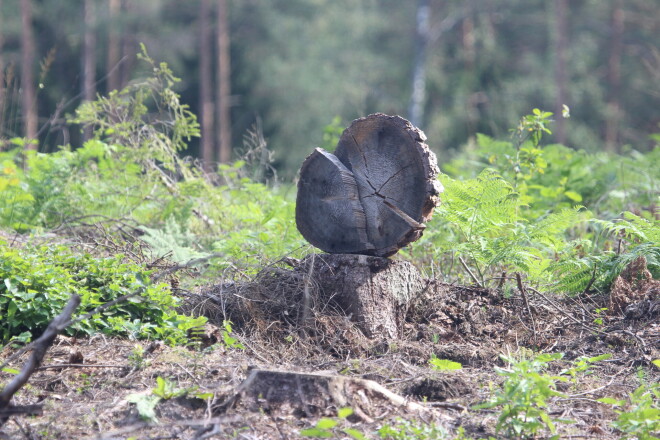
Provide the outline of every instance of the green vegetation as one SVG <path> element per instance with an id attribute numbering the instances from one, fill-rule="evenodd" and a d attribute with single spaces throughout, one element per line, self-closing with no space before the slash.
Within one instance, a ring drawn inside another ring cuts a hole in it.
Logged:
<path id="1" fill-rule="evenodd" d="M 177 313 L 175 309 L 179 302 L 166 284 L 152 284 L 149 278 L 151 272 L 137 264 L 125 261 L 122 255 L 98 259 L 88 254 L 74 253 L 63 246 L 11 248 L 3 240 L 0 244 L 0 278 L 3 282 L 0 286 L 0 341 L 6 342 L 12 339 L 25 342 L 39 335 L 48 324 L 63 308 L 71 294 L 79 294 L 83 300 L 77 314 L 83 315 L 106 303 L 133 292 L 142 291 L 141 295 L 133 297 L 91 317 L 74 324 L 66 330 L 70 335 L 89 335 L 99 332 L 109 335 L 120 335 L 132 338 L 144 338 L 164 340 L 172 344 L 181 344 L 187 342 L 189 330 L 204 324 L 205 318 L 194 318 Z"/>
<path id="2" fill-rule="evenodd" d="M 149 422 L 158 422 L 156 408 L 161 401 L 184 397 L 206 400 L 213 397 L 213 393 L 202 393 L 197 391 L 197 387 L 185 388 L 178 388 L 175 383 L 158 375 L 156 379 L 156 386 L 148 393 L 132 394 L 126 397 L 128 402 L 135 404 L 137 412 L 142 419 Z"/>
<path id="3" fill-rule="evenodd" d="M 462 365 L 458 362 L 451 361 L 446 359 L 441 359 L 434 355 L 430 358 L 429 363 L 432 369 L 441 371 L 450 370 L 457 370 L 462 369 Z"/>
<path id="4" fill-rule="evenodd" d="M 173 90 L 177 80 L 165 64 L 158 65 L 143 51 L 141 58 L 151 69 L 154 76 L 82 106 L 71 121 L 94 128 L 94 136 L 79 149 L 66 147 L 49 154 L 25 150 L 26 140 L 11 139 L 12 150 L 0 151 L 0 228 L 4 238 L 0 241 L 0 342 L 22 344 L 36 337 L 59 312 L 72 292 L 82 296 L 78 317 L 127 294 L 132 297 L 67 328 L 68 335 L 108 334 L 136 339 L 154 339 L 191 347 L 206 319 L 182 315 L 177 309 L 181 302 L 168 284 L 152 282 L 158 263 L 175 264 L 213 255 L 197 276 L 218 277 L 227 271 L 249 275 L 282 256 L 303 256 L 309 249 L 295 228 L 292 188 L 273 181 L 270 186 L 248 176 L 265 176 L 270 163 L 261 161 L 264 155 L 246 154 L 246 159 L 219 166 L 212 176 L 179 155 L 200 131 L 195 118 Z M 511 290 L 512 279 L 561 294 L 578 295 L 590 290 L 606 290 L 628 264 L 643 255 L 652 276 L 660 279 L 660 223 L 658 219 L 660 148 L 644 154 L 632 151 L 624 155 L 578 151 L 559 145 L 541 145 L 544 136 L 551 134 L 551 113 L 535 109 L 523 118 L 506 142 L 480 134 L 474 147 L 444 166 L 442 203 L 420 241 L 403 250 L 404 258 L 448 279 L 497 287 L 505 294 Z M 532 438 L 539 435 L 557 436 L 557 424 L 571 421 L 552 417 L 546 410 L 551 401 L 564 395 L 556 388 L 561 381 L 572 384 L 608 355 L 580 358 L 558 374 L 549 374 L 550 363 L 561 360 L 562 354 L 542 354 L 519 359 L 503 358 L 509 366 L 495 370 L 504 380 L 477 409 L 498 409 L 496 431 L 507 438 Z M 600 399 L 618 413 L 613 426 L 630 438 L 651 439 L 658 428 L 658 385 L 644 383 L 625 399 Z M 156 421 L 156 407 L 161 401 L 194 393 L 159 377 L 151 394 L 129 396 L 143 420 Z M 431 424 L 405 421 L 381 427 L 375 435 L 395 439 L 424 439 L 447 438 L 446 430 Z M 350 409 L 340 409 L 337 418 L 322 418 L 312 427 L 299 432 L 302 436 L 366 438 L 364 433 L 349 426 Z M 223 322 L 221 343 L 228 349 L 243 349 L 228 320 Z M 462 364 L 432 356 L 428 363 L 432 370 L 460 370 Z M 148 364 L 140 345 L 129 356 L 130 365 L 137 370 Z M 335 143 L 340 124 L 337 118 L 324 131 L 324 143 Z M 92 238 L 69 245 L 68 239 L 83 231 Z M 594 324 L 603 326 L 600 307 Z"/>
<path id="5" fill-rule="evenodd" d="M 350 408 L 339 408 L 337 412 L 337 418 L 322 418 L 318 420 L 314 427 L 301 430 L 300 435 L 305 437 L 324 438 L 335 438 L 340 432 L 351 438 L 358 440 L 362 440 L 368 438 L 360 431 L 345 425 L 347 425 L 346 419 L 353 414 L 353 410 Z"/>
<path id="6" fill-rule="evenodd" d="M 565 377 L 549 375 L 540 371 L 550 362 L 562 358 L 562 354 L 540 354 L 531 359 L 516 360 L 512 358 L 502 358 L 509 364 L 508 368 L 495 368 L 496 372 L 505 378 L 500 389 L 495 390 L 489 402 L 478 405 L 474 409 L 501 407 L 502 409 L 497 421 L 496 430 L 507 438 L 517 439 L 534 437 L 546 428 L 553 436 L 556 432 L 555 422 L 570 423 L 570 420 L 554 419 L 544 410 L 548 403 L 548 399 L 554 396 L 563 396 L 556 389 L 556 382 L 567 380 Z"/>
<path id="7" fill-rule="evenodd" d="M 432 423 L 430 424 L 414 421 L 402 420 L 394 425 L 386 424 L 377 430 L 377 434 L 381 439 L 402 440 L 439 440 L 451 438 L 445 429 Z"/>
<path id="8" fill-rule="evenodd" d="M 627 399 L 623 399 L 619 400 L 610 398 L 605 398 L 599 399 L 599 401 L 613 405 L 618 416 L 616 420 L 613 422 L 613 426 L 625 434 L 623 438 L 636 438 L 640 440 L 658 440 L 657 436 L 660 431 L 660 384 L 656 383 L 649 384 L 643 383 L 630 394 Z"/>
<path id="9" fill-rule="evenodd" d="M 653 275 L 658 278 L 658 256 L 660 252 L 660 223 L 657 212 L 660 184 L 656 170 L 660 168 L 660 148 L 644 155 L 636 152 L 623 156 L 600 153 L 595 155 L 558 145 L 541 146 L 542 134 L 549 132 L 551 113 L 536 110 L 524 117 L 513 134 L 514 141 L 497 141 L 484 135 L 478 136 L 478 148 L 447 165 L 440 179 L 445 188 L 442 202 L 422 239 L 411 247 L 408 255 L 451 279 L 467 277 L 467 269 L 471 281 L 484 285 L 490 280 L 497 280 L 501 273 L 521 273 L 531 282 L 564 293 L 581 293 L 587 288 L 606 289 L 626 265 L 640 256 L 644 256 Z"/>

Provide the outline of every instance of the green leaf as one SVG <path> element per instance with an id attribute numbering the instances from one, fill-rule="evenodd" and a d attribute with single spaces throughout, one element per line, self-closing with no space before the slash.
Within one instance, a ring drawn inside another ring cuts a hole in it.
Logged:
<path id="1" fill-rule="evenodd" d="M 354 413 L 353 409 L 349 407 L 342 407 L 344 408 L 339 408 L 338 413 L 338 417 L 342 419 L 345 419 Z"/>
<path id="2" fill-rule="evenodd" d="M 578 203 L 583 201 L 583 197 L 578 193 L 574 191 L 568 190 L 564 192 L 564 195 L 573 201 Z"/>
<path id="3" fill-rule="evenodd" d="M 353 428 L 346 428 L 342 429 L 342 431 L 351 437 L 357 440 L 362 440 L 366 439 L 365 435 L 360 431 Z"/>
<path id="4" fill-rule="evenodd" d="M 327 438 L 331 438 L 334 434 L 330 431 L 325 430 L 314 427 L 312 428 L 305 429 L 300 431 L 300 435 L 308 437 Z"/>
<path id="5" fill-rule="evenodd" d="M 462 364 L 460 363 L 444 359 L 440 359 L 433 355 L 429 362 L 434 370 L 438 370 L 442 371 L 447 370 L 457 370 L 462 369 Z"/>
<path id="6" fill-rule="evenodd" d="M 660 359 L 656 359 L 652 361 L 652 364 L 656 366 L 656 367 L 660 369 Z"/>
<path id="7" fill-rule="evenodd" d="M 126 400 L 131 403 L 134 403 L 139 414 L 142 419 L 151 422 L 157 422 L 157 416 L 155 410 L 156 407 L 160 401 L 160 397 L 152 395 L 138 394 L 132 394 L 127 396 Z"/>
<path id="8" fill-rule="evenodd" d="M 602 397 L 604 398 L 595 399 L 599 402 L 611 405 L 617 406 L 621 406 L 625 402 L 622 400 L 615 399 L 610 397 Z"/>
<path id="9" fill-rule="evenodd" d="M 338 421 L 335 421 L 337 420 L 326 418 L 322 418 L 316 423 L 316 427 L 320 429 L 331 429 L 338 425 Z"/>

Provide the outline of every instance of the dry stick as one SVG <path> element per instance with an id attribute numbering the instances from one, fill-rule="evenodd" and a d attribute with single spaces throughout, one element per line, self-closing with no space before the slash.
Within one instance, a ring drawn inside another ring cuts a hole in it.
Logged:
<path id="1" fill-rule="evenodd" d="M 309 267 L 307 275 L 304 280 L 303 300 L 302 309 L 302 314 L 300 322 L 302 331 L 305 332 L 306 330 L 311 310 L 311 295 L 310 286 L 312 282 L 313 273 L 314 269 L 315 258 L 315 254 L 312 254 L 312 258 L 309 262 Z"/>
<path id="2" fill-rule="evenodd" d="M 587 293 L 592 286 L 596 279 L 596 274 L 597 270 L 595 266 L 594 268 L 591 279 L 590 280 L 585 288 L 582 293 L 583 293 L 583 295 L 587 294 Z"/>
<path id="3" fill-rule="evenodd" d="M 78 364 L 54 364 L 50 365 L 42 366 L 36 369 L 36 371 L 49 370 L 47 369 L 70 368 L 129 368 L 125 365 L 121 365 L 99 364 L 89 364 L 82 363 Z"/>
<path id="4" fill-rule="evenodd" d="M 469 268 L 463 259 L 459 255 L 459 260 L 464 269 L 466 270 L 471 278 L 478 287 L 483 288 L 483 286 Z"/>
<path id="5" fill-rule="evenodd" d="M 507 272 L 505 271 L 503 271 L 499 282 L 497 288 L 499 290 L 501 290 L 507 278 L 507 276 L 506 278 Z"/>
<path id="6" fill-rule="evenodd" d="M 9 404 L 12 397 L 20 388 L 26 384 L 32 374 L 40 365 L 48 349 L 60 332 L 67 327 L 69 321 L 71 316 L 79 305 L 81 300 L 80 295 L 72 294 L 68 302 L 61 313 L 57 317 L 53 319 L 44 332 L 33 344 L 33 350 L 30 357 L 24 365 L 21 371 L 14 378 L 3 390 L 0 394 L 0 409 L 5 409 Z M 0 418 L 0 427 L 6 422 L 7 416 Z"/>
<path id="7" fill-rule="evenodd" d="M 532 326 L 534 331 L 534 338 L 536 341 L 536 326 L 533 314 L 532 314 L 528 299 L 526 293 L 525 287 L 523 285 L 520 273 L 516 271 L 516 278 L 517 286 L 521 294 L 526 308 L 530 316 L 532 322 Z"/>
<path id="8" fill-rule="evenodd" d="M 578 320 L 555 304 L 555 303 L 546 296 L 539 291 L 531 287 L 528 288 L 543 298 L 557 310 L 563 315 L 567 317 L 586 329 L 592 332 L 603 333 L 603 332 L 595 328 L 590 327 L 585 324 L 581 321 Z"/>

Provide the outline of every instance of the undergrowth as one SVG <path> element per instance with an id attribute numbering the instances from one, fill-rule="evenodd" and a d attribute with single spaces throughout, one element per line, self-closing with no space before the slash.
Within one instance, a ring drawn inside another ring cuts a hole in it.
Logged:
<path id="1" fill-rule="evenodd" d="M 10 340 L 18 342 L 27 342 L 40 334 L 65 305 L 71 294 L 79 294 L 83 300 L 75 315 L 81 315 L 90 312 L 100 305 L 111 301 L 142 288 L 143 293 L 118 304 L 87 319 L 74 324 L 65 330 L 70 335 L 91 335 L 98 332 L 137 339 L 157 339 L 173 344 L 187 344 L 189 336 L 189 331 L 204 324 L 206 319 L 202 317 L 194 318 L 180 314 L 175 310 L 179 303 L 166 283 L 152 284 L 149 277 L 151 273 L 137 264 L 125 261 L 122 255 L 105 258 L 97 258 L 87 254 L 73 253 L 64 246 L 12 248 L 0 241 L 0 278 L 3 282 L 0 286 L 0 342 L 5 343 Z"/>

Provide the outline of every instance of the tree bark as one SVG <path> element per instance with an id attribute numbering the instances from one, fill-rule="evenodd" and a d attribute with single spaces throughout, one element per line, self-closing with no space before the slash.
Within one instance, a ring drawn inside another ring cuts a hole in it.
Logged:
<path id="1" fill-rule="evenodd" d="M 84 0 L 84 34 L 83 57 L 83 85 L 82 90 L 84 101 L 94 101 L 96 94 L 96 23 L 96 14 L 94 0 Z M 93 134 L 93 127 L 86 125 L 83 129 L 83 141 L 89 140 Z"/>
<path id="2" fill-rule="evenodd" d="M 623 41 L 624 23 L 624 7 L 623 0 L 615 0 L 612 9 L 610 32 L 608 67 L 607 79 L 608 83 L 608 99 L 606 112 L 605 133 L 605 146 L 606 150 L 613 152 L 617 150 L 620 136 L 619 129 L 621 116 L 620 101 L 621 77 L 621 61 Z"/>
<path id="3" fill-rule="evenodd" d="M 218 34 L 218 69 L 217 73 L 218 79 L 217 83 L 218 91 L 217 99 L 218 119 L 216 133 L 217 131 L 217 142 L 219 150 L 218 158 L 221 163 L 226 163 L 230 161 L 232 149 L 231 142 L 231 125 L 230 110 L 231 88 L 230 76 L 231 72 L 229 23 L 228 16 L 228 7 L 227 0 L 218 0 L 217 22 Z"/>
<path id="4" fill-rule="evenodd" d="M 415 56 L 414 60 L 412 80 L 412 91 L 409 112 L 410 122 L 417 127 L 421 124 L 424 116 L 424 109 L 426 85 L 426 55 L 429 38 L 429 31 L 430 11 L 429 0 L 418 0 L 416 20 Z"/>
<path id="5" fill-rule="evenodd" d="M 567 104 L 567 95 L 568 79 L 566 63 L 568 40 L 567 8 L 568 8 L 567 0 L 555 0 L 555 75 L 555 88 L 556 92 L 555 113 L 556 127 L 555 134 L 558 143 L 565 144 L 566 140 L 565 120 L 562 116 L 563 109 L 563 105 Z"/>
<path id="6" fill-rule="evenodd" d="M 317 254 L 305 258 L 301 263 L 302 268 L 313 263 L 312 269 L 308 271 L 319 287 L 320 295 L 338 305 L 368 338 L 381 338 L 391 340 L 401 337 L 409 303 L 425 290 L 425 282 L 418 270 L 409 262 L 362 255 L 340 254 Z"/>
<path id="7" fill-rule="evenodd" d="M 108 5 L 108 36 L 107 69 L 107 92 L 120 89 L 122 85 L 120 82 L 121 77 L 119 68 L 120 58 L 120 38 L 117 29 L 119 25 L 118 21 L 121 11 L 121 0 L 109 0 Z"/>
<path id="8" fill-rule="evenodd" d="M 35 46 L 32 22 L 32 5 L 30 0 L 20 0 L 21 18 L 22 25 L 21 48 L 21 56 L 22 60 L 21 73 L 22 104 L 24 135 L 30 141 L 37 141 L 37 127 L 38 123 L 37 114 L 37 107 L 33 69 L 33 63 L 35 56 Z M 35 142 L 28 142 L 26 148 L 36 150 L 39 145 Z"/>
<path id="9" fill-rule="evenodd" d="M 0 138 L 4 137 L 5 112 L 5 108 L 6 102 L 5 100 L 7 87 L 5 83 L 5 69 L 3 56 L 4 42 L 3 24 L 4 18 L 2 14 L 3 2 L 4 1 L 0 0 Z"/>
<path id="10" fill-rule="evenodd" d="M 122 61 L 120 67 L 120 86 L 123 86 L 129 82 L 135 65 L 138 48 L 135 39 L 135 27 L 129 19 L 124 27 L 121 38 L 122 54 Z M 132 17 L 133 0 L 122 0 L 121 9 L 126 17 Z"/>
<path id="11" fill-rule="evenodd" d="M 210 5 L 209 0 L 201 0 L 199 11 L 199 41 L 200 79 L 199 98 L 200 108 L 199 112 L 201 125 L 201 158 L 204 169 L 208 172 L 213 170 L 213 165 L 215 161 L 214 154 L 214 121 L 215 123 L 212 87 L 212 61 L 214 57 L 211 48 L 211 27 L 209 21 Z"/>

